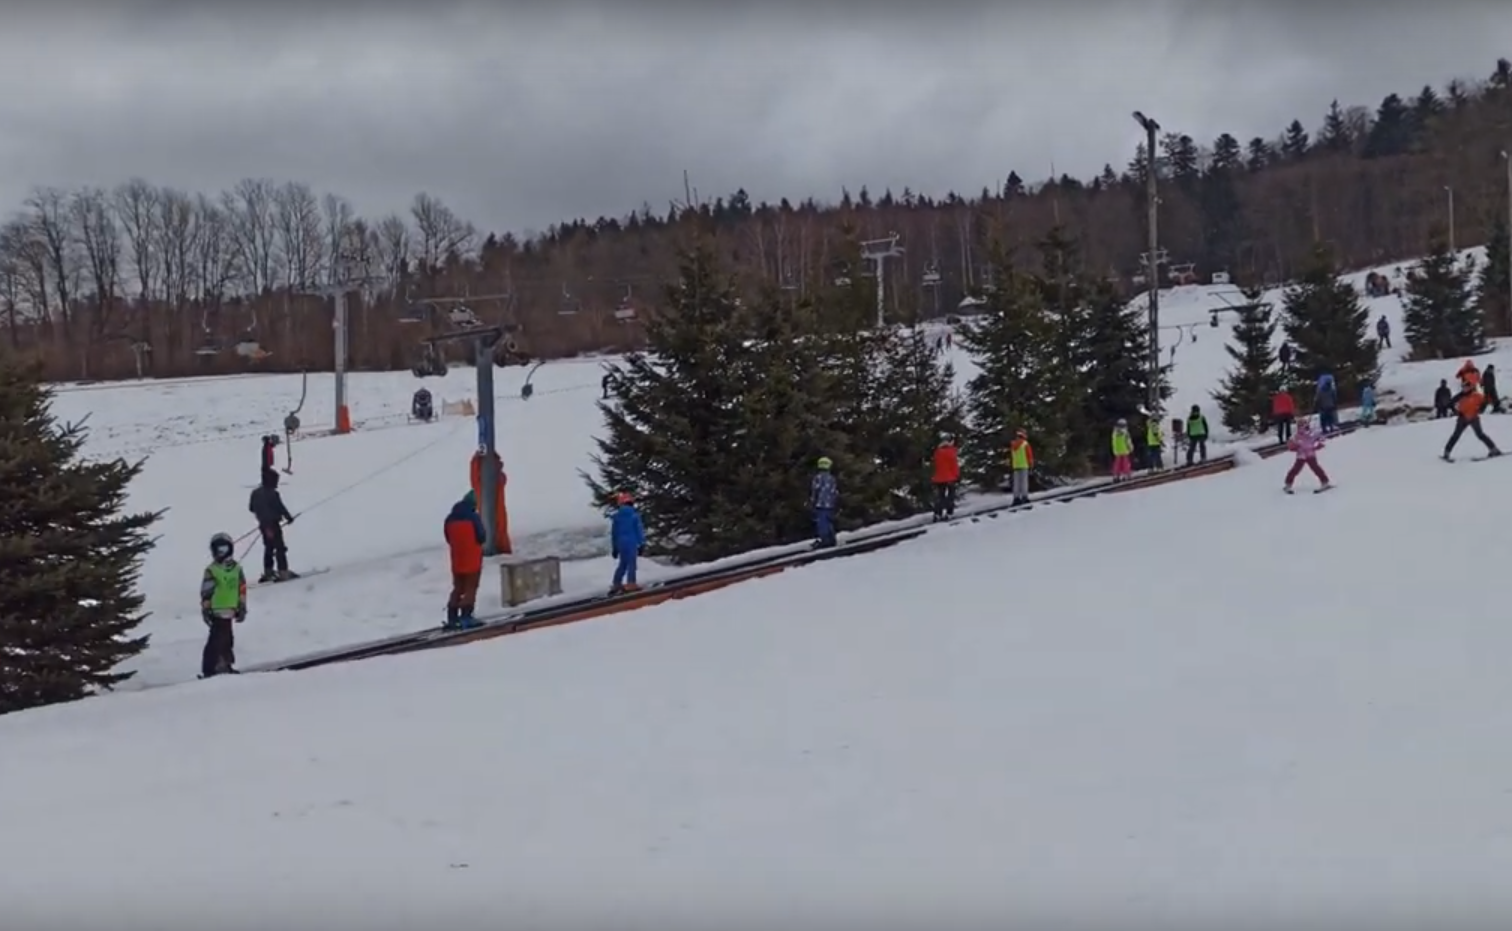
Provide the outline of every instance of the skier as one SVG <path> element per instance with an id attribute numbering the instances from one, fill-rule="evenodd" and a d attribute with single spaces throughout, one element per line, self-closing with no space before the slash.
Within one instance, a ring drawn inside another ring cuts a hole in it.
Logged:
<path id="1" fill-rule="evenodd" d="M 1112 480 L 1117 483 L 1129 480 L 1132 476 L 1133 441 L 1125 418 L 1118 418 L 1111 435 L 1111 449 L 1113 457 L 1112 468 Z"/>
<path id="2" fill-rule="evenodd" d="M 1444 461 L 1452 461 L 1452 452 L 1464 432 L 1468 429 L 1487 447 L 1487 458 L 1500 456 L 1501 452 L 1493 441 L 1482 430 L 1480 416 L 1485 400 L 1478 384 L 1478 373 L 1461 368 L 1461 389 L 1453 399 L 1452 403 L 1456 413 L 1456 423 L 1442 455 Z"/>
<path id="3" fill-rule="evenodd" d="M 1030 475 L 1034 466 L 1034 453 L 1024 428 L 1018 428 L 1009 448 L 1009 463 L 1011 471 L 1011 504 L 1016 506 L 1029 504 Z"/>
<path id="4" fill-rule="evenodd" d="M 1494 364 L 1488 364 L 1482 376 L 1481 387 L 1484 393 L 1487 406 L 1495 413 L 1505 413 L 1497 386 Z"/>
<path id="5" fill-rule="evenodd" d="M 1317 461 L 1317 454 L 1324 446 L 1324 439 L 1322 435 L 1313 433 L 1308 418 L 1303 418 L 1297 425 L 1296 435 L 1288 442 L 1288 448 L 1296 454 L 1296 458 L 1285 477 L 1284 492 L 1292 495 L 1294 482 L 1304 468 L 1310 469 L 1320 482 L 1317 492 L 1326 491 L 1332 487 L 1329 477 Z"/>
<path id="6" fill-rule="evenodd" d="M 269 434 L 262 437 L 260 455 L 260 471 L 266 471 L 275 469 L 276 465 L 275 451 L 280 441 L 276 434 Z"/>
<path id="7" fill-rule="evenodd" d="M 828 457 L 820 457 L 816 462 L 817 469 L 811 480 L 809 504 L 814 516 L 816 531 L 816 544 L 820 549 L 837 546 L 835 516 L 838 505 L 839 490 L 837 481 L 832 471 L 833 461 Z"/>
<path id="8" fill-rule="evenodd" d="M 428 423 L 434 419 L 433 395 L 427 388 L 421 387 L 415 391 L 412 397 L 412 404 L 411 415 L 416 420 Z"/>
<path id="9" fill-rule="evenodd" d="M 1295 405 L 1294 400 L 1288 391 L 1283 388 L 1275 393 L 1272 399 L 1272 419 L 1277 430 L 1278 443 L 1287 443 L 1291 438 L 1295 420 Z"/>
<path id="10" fill-rule="evenodd" d="M 644 550 L 646 539 L 642 520 L 629 492 L 621 491 L 616 497 L 617 507 L 611 519 L 611 556 L 618 561 L 613 575 L 610 595 L 640 590 L 637 580 L 637 563 Z"/>
<path id="11" fill-rule="evenodd" d="M 1333 374 L 1325 373 L 1318 376 L 1314 406 L 1318 413 L 1320 431 L 1326 436 L 1338 429 L 1337 405 L 1338 401 L 1337 387 Z"/>
<path id="12" fill-rule="evenodd" d="M 507 554 L 512 553 L 512 546 L 505 495 L 507 478 L 500 455 L 496 451 L 490 456 L 495 475 L 496 498 L 494 512 L 495 545 L 499 553 Z M 479 507 L 483 503 L 482 474 L 483 462 L 487 451 L 485 446 L 480 446 L 473 456 L 470 463 L 470 484 Z"/>
<path id="13" fill-rule="evenodd" d="M 210 550 L 213 558 L 203 574 L 200 591 L 202 618 L 207 628 L 207 637 L 202 656 L 201 679 L 227 673 L 234 674 L 234 624 L 244 622 L 247 611 L 245 574 L 234 557 L 235 543 L 227 533 L 217 533 L 210 539 Z"/>
<path id="14" fill-rule="evenodd" d="M 1208 457 L 1206 444 L 1209 433 L 1208 423 L 1201 411 L 1199 405 L 1193 404 L 1186 422 L 1185 431 L 1187 439 L 1186 466 L 1192 466 L 1195 458 L 1200 452 L 1200 462 L 1206 462 Z"/>
<path id="15" fill-rule="evenodd" d="M 250 494 L 248 509 L 256 518 L 263 543 L 263 572 L 259 582 L 284 581 L 300 577 L 289 570 L 287 548 L 284 540 L 282 524 L 293 524 L 295 518 L 287 509 L 277 489 L 279 481 L 277 470 L 265 469 L 262 475 L 262 484 Z"/>
<path id="16" fill-rule="evenodd" d="M 956 492 L 960 476 L 958 451 L 953 438 L 948 434 L 943 437 L 933 453 L 931 481 L 934 495 L 933 517 L 937 522 L 954 516 Z"/>
<path id="17" fill-rule="evenodd" d="M 1376 326 L 1376 331 L 1378 336 L 1378 340 L 1382 348 L 1392 348 L 1390 336 L 1390 326 L 1384 314 L 1379 317 Z"/>
<path id="18" fill-rule="evenodd" d="M 476 597 L 482 575 L 486 530 L 478 513 L 475 493 L 469 490 L 452 508 L 443 524 L 443 534 L 449 549 L 452 584 L 446 607 L 446 621 L 444 626 L 449 629 L 469 629 L 480 625 L 474 617 Z"/>
<path id="19" fill-rule="evenodd" d="M 1293 358 L 1293 350 L 1289 342 L 1283 342 L 1278 351 L 1278 360 L 1284 371 L 1289 371 Z"/>
<path id="20" fill-rule="evenodd" d="M 1436 389 L 1434 399 L 1434 419 L 1443 419 L 1449 417 L 1453 406 L 1453 392 L 1447 384 L 1447 379 L 1441 379 L 1440 386 Z"/>
<path id="21" fill-rule="evenodd" d="M 1372 424 L 1375 417 L 1376 401 L 1374 388 L 1368 381 L 1362 384 L 1360 398 L 1361 402 L 1360 423 L 1365 426 Z"/>
<path id="22" fill-rule="evenodd" d="M 1151 414 L 1147 417 L 1145 441 L 1148 468 L 1153 471 L 1163 470 L 1163 452 L 1164 438 L 1159 414 Z"/>

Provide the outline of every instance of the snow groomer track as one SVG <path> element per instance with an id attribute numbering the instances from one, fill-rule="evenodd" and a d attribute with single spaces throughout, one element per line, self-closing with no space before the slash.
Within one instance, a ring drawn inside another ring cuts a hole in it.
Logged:
<path id="1" fill-rule="evenodd" d="M 1222 473 L 1237 466 L 1236 454 L 1226 453 L 1204 463 L 1141 475 L 1117 486 L 1104 479 L 1039 494 L 1027 507 L 996 504 L 960 509 L 952 520 L 936 523 L 896 525 L 854 532 L 836 547 L 822 550 L 800 547 L 732 559 L 646 584 L 641 590 L 612 596 L 605 594 L 555 598 L 540 606 L 485 616 L 480 627 L 459 631 L 434 628 L 301 656 L 243 671 L 258 672 L 303 670 L 344 662 L 459 645 L 616 614 L 700 594 L 807 565 L 878 551 L 923 536 L 933 528 L 997 517 L 1036 506 L 1074 502 Z M 1285 452 L 1283 445 L 1274 444 L 1252 450 L 1264 459 Z"/>

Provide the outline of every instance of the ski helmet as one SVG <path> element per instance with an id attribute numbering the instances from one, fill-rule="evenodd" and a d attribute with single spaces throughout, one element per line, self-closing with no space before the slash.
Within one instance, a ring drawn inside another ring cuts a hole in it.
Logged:
<path id="1" fill-rule="evenodd" d="M 210 550 L 215 559 L 227 559 L 233 553 L 235 545 L 233 539 L 227 534 L 222 532 L 214 534 L 210 541 Z"/>
<path id="2" fill-rule="evenodd" d="M 816 465 L 819 470 L 829 470 L 833 464 L 831 459 L 826 456 L 821 456 L 817 461 Z"/>

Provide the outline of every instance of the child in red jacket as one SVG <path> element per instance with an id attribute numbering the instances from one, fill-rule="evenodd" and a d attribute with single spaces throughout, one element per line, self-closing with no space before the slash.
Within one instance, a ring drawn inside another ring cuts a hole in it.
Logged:
<path id="1" fill-rule="evenodd" d="M 1295 403 L 1289 392 L 1283 389 L 1277 392 L 1272 399 L 1272 420 L 1277 432 L 1278 441 L 1284 444 L 1289 442 L 1291 438 L 1295 421 Z"/>
<path id="2" fill-rule="evenodd" d="M 933 514 L 935 522 L 953 517 L 955 507 L 956 491 L 960 477 L 958 453 L 952 436 L 947 435 L 942 438 L 933 455 L 932 485 L 934 492 L 934 503 Z"/>

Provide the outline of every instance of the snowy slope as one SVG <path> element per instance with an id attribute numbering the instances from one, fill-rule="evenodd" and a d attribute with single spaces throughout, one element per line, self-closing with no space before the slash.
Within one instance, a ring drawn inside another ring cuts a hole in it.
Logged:
<path id="1" fill-rule="evenodd" d="M 1278 493 L 1285 460 L 1255 464 L 1225 475 L 944 531 L 876 555 L 826 564 L 627 615 L 458 649 L 307 672 L 216 680 L 1 717 L 0 898 L 14 927 L 191 927 L 209 915 L 229 930 L 324 923 L 386 930 L 449 922 L 546 928 L 700 928 L 737 913 L 755 926 L 1430 927 L 1512 919 L 1512 815 L 1505 782 L 1512 760 L 1501 713 L 1512 701 L 1512 628 L 1482 604 L 1508 557 L 1498 502 L 1512 462 L 1445 465 L 1434 460 L 1443 427 L 1425 423 L 1349 436 L 1324 451 L 1340 490 L 1288 499 Z"/>
<path id="2" fill-rule="evenodd" d="M 445 420 L 435 425 L 405 425 L 405 415 L 417 380 L 407 372 L 351 374 L 348 397 L 358 429 L 351 437 L 313 436 L 293 444 L 294 475 L 284 481 L 285 497 L 300 519 L 287 534 L 295 569 L 334 567 L 332 571 L 295 584 L 258 589 L 242 639 L 241 660 L 249 664 L 416 629 L 435 623 L 449 583 L 438 527 L 447 508 L 465 489 L 475 434 L 470 419 Z M 54 409 L 67 420 L 89 416 L 91 453 L 147 458 L 147 469 L 132 491 L 133 506 L 168 510 L 158 548 L 148 559 L 143 581 L 150 611 L 151 648 L 134 664 L 141 674 L 132 687 L 180 681 L 195 674 L 203 634 L 194 600 L 209 535 L 224 530 L 238 536 L 252 531 L 245 500 L 256 478 L 255 459 L 260 435 L 281 431 L 283 416 L 298 406 L 306 430 L 316 435 L 334 422 L 333 378 L 329 373 L 308 376 L 255 376 L 61 387 Z M 596 402 L 603 359 L 582 359 L 548 363 L 534 374 L 532 400 L 520 399 L 523 369 L 498 370 L 499 444 L 508 469 L 512 533 L 518 551 L 578 558 L 563 565 L 564 588 L 575 593 L 604 586 L 610 573 L 604 521 L 589 505 L 578 471 L 586 468 L 600 420 Z M 1223 349 L 1233 318 L 1221 315 L 1219 328 L 1208 327 L 1210 311 L 1227 305 L 1215 293 L 1232 289 L 1202 286 L 1162 291 L 1163 319 L 1168 325 L 1191 324 L 1175 354 L 1173 412 L 1197 403 L 1216 413 L 1211 397 L 1230 361 Z M 1383 383 L 1422 405 L 1453 366 L 1442 363 L 1405 365 L 1389 361 Z M 444 379 L 425 380 L 439 401 L 473 398 L 474 372 L 460 367 Z M 1400 301 L 1390 297 L 1370 302 L 1373 315 L 1385 313 L 1400 333 Z M 959 347 L 949 353 L 962 387 L 977 370 Z M 246 558 L 257 567 L 261 547 L 248 535 Z M 486 607 L 498 593 L 491 573 L 482 591 Z M 648 564 L 644 575 L 652 579 L 663 570 Z M 1169 331 L 1161 336 L 1167 347 L 1177 338 Z M 1350 277 L 1362 286 L 1365 272 Z"/>

